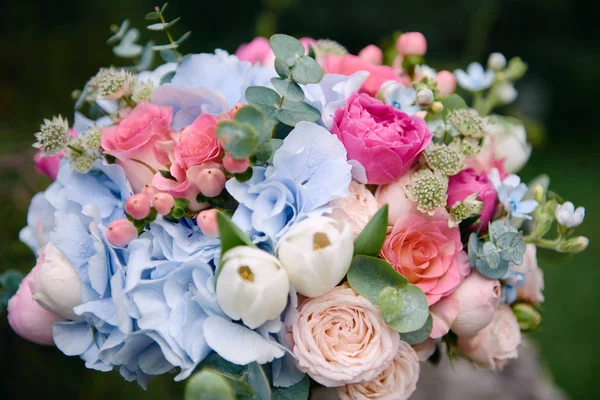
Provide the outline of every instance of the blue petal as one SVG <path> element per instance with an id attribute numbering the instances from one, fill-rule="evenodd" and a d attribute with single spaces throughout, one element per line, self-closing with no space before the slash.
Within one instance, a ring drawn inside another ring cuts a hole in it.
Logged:
<path id="1" fill-rule="evenodd" d="M 63 353 L 69 356 L 80 355 L 84 353 L 93 343 L 93 334 L 89 325 L 84 322 L 58 322 L 53 325 L 53 338 L 56 345 Z"/>

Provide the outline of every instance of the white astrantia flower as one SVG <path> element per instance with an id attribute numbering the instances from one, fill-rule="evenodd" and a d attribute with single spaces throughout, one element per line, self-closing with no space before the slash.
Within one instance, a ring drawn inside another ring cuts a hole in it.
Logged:
<path id="1" fill-rule="evenodd" d="M 558 205 L 556 211 L 555 215 L 557 220 L 559 224 L 571 229 L 581 225 L 585 217 L 585 207 L 578 207 L 576 210 L 572 202 L 565 202 L 564 204 Z"/>
<path id="2" fill-rule="evenodd" d="M 406 187 L 407 191 L 406 198 L 417 203 L 417 208 L 420 212 L 434 215 L 436 209 L 445 206 L 447 201 L 448 177 L 439 171 L 432 172 L 430 169 L 423 169 L 410 175 L 410 182 Z"/>
<path id="3" fill-rule="evenodd" d="M 309 297 L 316 297 L 325 294 L 339 283 L 346 274 L 351 264 L 353 253 L 353 234 L 351 225 L 345 221 L 339 221 L 325 216 L 314 216 L 306 219 L 297 224 L 280 239 L 276 253 L 292 284 L 299 294 Z"/>
<path id="4" fill-rule="evenodd" d="M 81 305 L 81 282 L 71 263 L 52 243 L 48 243 L 39 252 L 38 268 L 35 280 L 32 286 L 33 299 L 46 309 L 67 319 L 74 320 L 81 320 L 82 318 L 74 313 L 73 308 Z"/>
<path id="5" fill-rule="evenodd" d="M 257 248 L 246 246 L 238 246 L 226 252 L 223 256 L 217 279 L 216 292 L 217 301 L 224 313 L 234 320 L 240 320 L 251 329 L 255 329 L 270 320 L 279 318 L 286 306 L 290 287 L 288 276 L 278 260 L 272 255 Z"/>
<path id="6" fill-rule="evenodd" d="M 52 117 L 52 120 L 44 119 L 44 124 L 40 126 L 40 131 L 35 134 L 36 141 L 33 145 L 34 148 L 42 149 L 42 156 L 54 156 L 61 152 L 67 145 L 70 137 L 68 121 L 60 115 Z"/>
<path id="7" fill-rule="evenodd" d="M 123 69 L 117 69 L 110 67 L 112 68 L 102 68 L 89 82 L 89 90 L 95 95 L 97 99 L 112 100 L 117 100 L 126 95 L 129 95 L 131 91 L 131 87 L 134 81 L 133 75 L 129 72 Z"/>

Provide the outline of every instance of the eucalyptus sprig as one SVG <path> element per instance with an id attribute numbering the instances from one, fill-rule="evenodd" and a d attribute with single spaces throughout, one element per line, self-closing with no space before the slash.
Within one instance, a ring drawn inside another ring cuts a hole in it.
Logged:
<path id="1" fill-rule="evenodd" d="M 150 40 L 143 46 L 137 43 L 140 36 L 139 30 L 135 28 L 130 28 L 130 20 L 125 20 L 119 25 L 112 25 L 110 28 L 113 34 L 106 42 L 109 45 L 113 45 L 113 52 L 117 57 L 134 60 L 135 66 L 129 66 L 124 68 L 138 72 L 148 70 L 152 65 L 154 58 L 154 54 L 152 50 L 154 43 Z"/>
<path id="2" fill-rule="evenodd" d="M 167 22 L 164 15 L 166 8 L 167 10 L 168 3 L 166 3 L 161 7 L 156 6 L 154 11 L 147 14 L 145 18 L 150 21 L 161 21 L 147 26 L 147 29 L 153 31 L 160 31 L 164 32 L 169 42 L 168 44 L 152 46 L 152 50 L 161 52 L 161 55 L 166 62 L 175 61 L 179 62 L 182 60 L 182 56 L 178 50 L 179 46 L 191 35 L 191 31 L 186 32 L 175 41 L 169 29 L 176 24 L 181 19 L 179 17 Z"/>

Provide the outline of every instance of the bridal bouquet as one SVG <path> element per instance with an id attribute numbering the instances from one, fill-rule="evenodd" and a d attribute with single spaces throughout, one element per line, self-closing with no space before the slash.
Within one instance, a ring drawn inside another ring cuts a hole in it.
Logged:
<path id="1" fill-rule="evenodd" d="M 150 31 L 164 31 L 169 43 L 138 45 L 139 32 L 124 22 L 109 41 L 116 55 L 134 60 L 134 67 L 103 67 L 77 94 L 73 124 L 59 115 L 45 121 L 36 135 L 36 167 L 55 181 L 43 192 L 33 197 L 21 239 L 38 254 L 37 262 L 8 303 L 8 320 L 16 333 L 40 345 L 54 345 L 67 356 L 79 356 L 88 368 L 103 371 L 118 370 L 123 377 L 144 387 L 156 375 L 175 373 L 175 380 L 187 380 L 186 399 L 307 399 L 316 386 L 332 388 L 340 399 L 408 399 L 417 386 L 420 361 L 436 361 L 442 353 L 471 360 L 477 367 L 498 370 L 517 355 L 523 332 L 537 329 L 544 279 L 536 260 L 536 247 L 572 254 L 585 250 L 589 239 L 572 235 L 586 212 L 549 190 L 545 175 L 526 185 L 515 174 L 528 160 L 531 150 L 521 121 L 493 113 L 496 107 L 513 102 L 518 95 L 513 83 L 525 73 L 526 66 L 518 57 L 508 61 L 501 53 L 491 53 L 486 66 L 475 62 L 463 71 L 436 71 L 425 63 L 426 39 L 418 32 L 402 33 L 386 52 L 372 44 L 354 56 L 336 42 L 281 35 L 254 39 L 231 55 L 221 49 L 209 54 L 181 54 L 180 46 L 189 33 L 175 40 L 163 6 L 148 15 Z M 150 71 L 157 52 L 166 62 Z"/>

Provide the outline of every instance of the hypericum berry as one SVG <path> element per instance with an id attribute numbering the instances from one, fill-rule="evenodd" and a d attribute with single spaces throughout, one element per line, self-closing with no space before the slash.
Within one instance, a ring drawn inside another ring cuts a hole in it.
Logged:
<path id="1" fill-rule="evenodd" d="M 477 200 L 478 193 L 473 193 L 465 198 L 463 201 L 456 202 L 450 209 L 450 217 L 448 225 L 451 228 L 457 227 L 462 221 L 468 218 L 476 215 L 480 213 L 483 208 L 483 202 Z"/>
<path id="2" fill-rule="evenodd" d="M 138 231 L 131 221 L 127 219 L 119 219 L 110 223 L 107 230 L 106 237 L 109 243 L 116 247 L 124 247 L 127 245 L 138 236 Z"/>
<path id="3" fill-rule="evenodd" d="M 199 213 L 196 220 L 198 226 L 202 232 L 204 234 L 208 236 L 218 236 L 217 213 L 217 209 L 208 209 L 210 210 L 205 210 Z"/>
<path id="4" fill-rule="evenodd" d="M 436 208 L 445 206 L 447 201 L 448 177 L 438 171 L 434 172 L 428 169 L 423 169 L 410 176 L 410 183 L 406 186 L 407 190 L 406 195 L 408 199 L 417 203 L 417 209 L 422 212 L 431 215 L 435 213 Z"/>
<path id="5" fill-rule="evenodd" d="M 431 89 L 425 88 L 426 89 L 422 89 L 417 92 L 417 101 L 419 105 L 426 106 L 434 102 L 434 95 Z"/>
<path id="6" fill-rule="evenodd" d="M 103 68 L 90 80 L 88 86 L 91 93 L 95 95 L 98 99 L 117 100 L 130 93 L 133 81 L 133 77 L 131 73 L 123 69 L 117 69 L 110 67 L 112 68 Z"/>
<path id="7" fill-rule="evenodd" d="M 138 193 L 128 198 L 125 204 L 125 209 L 127 213 L 133 218 L 137 220 L 143 220 L 148 216 L 150 212 L 151 204 L 150 197 L 143 193 Z"/>
<path id="8" fill-rule="evenodd" d="M 70 137 L 68 122 L 65 118 L 64 120 L 61 115 L 53 116 L 52 120 L 44 119 L 44 124 L 40 126 L 40 131 L 35 134 L 36 142 L 33 146 L 34 148 L 38 148 L 42 150 L 42 156 L 54 156 L 61 152 L 68 144 Z"/>
<path id="9" fill-rule="evenodd" d="M 435 171 L 439 171 L 448 176 L 456 175 L 462 170 L 463 166 L 464 157 L 461 153 L 461 149 L 455 147 L 454 142 L 449 146 L 442 144 L 430 144 L 425 152 L 425 159 L 430 168 Z"/>
<path id="10" fill-rule="evenodd" d="M 167 193 L 156 193 L 153 198 L 153 206 L 156 210 L 158 214 L 163 215 L 169 214 L 174 206 L 175 202 L 173 196 Z"/>
<path id="11" fill-rule="evenodd" d="M 449 114 L 448 119 L 456 128 L 461 134 L 467 137 L 482 138 L 487 135 L 487 127 L 484 119 L 480 117 L 476 110 L 472 109 L 460 109 L 453 111 Z"/>
<path id="12" fill-rule="evenodd" d="M 160 192 L 160 190 L 153 186 L 146 184 L 142 189 L 141 193 L 143 193 L 147 195 L 148 197 L 153 198 L 156 194 Z"/>
<path id="13" fill-rule="evenodd" d="M 249 159 L 247 158 L 241 160 L 235 159 L 227 153 L 223 159 L 223 165 L 225 169 L 229 172 L 234 174 L 237 173 L 243 173 L 248 169 L 249 165 Z"/>
<path id="14" fill-rule="evenodd" d="M 209 197 L 215 197 L 219 195 L 223 190 L 225 186 L 226 181 L 226 177 L 224 173 L 219 169 L 215 168 L 206 168 L 199 172 L 196 180 L 196 184 L 198 188 L 204 196 Z"/>

